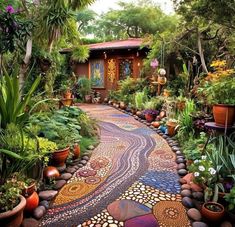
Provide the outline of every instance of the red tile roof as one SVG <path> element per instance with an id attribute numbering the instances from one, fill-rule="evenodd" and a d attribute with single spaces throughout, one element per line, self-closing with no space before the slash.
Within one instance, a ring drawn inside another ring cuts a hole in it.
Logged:
<path id="1" fill-rule="evenodd" d="M 106 42 L 101 43 L 91 44 L 89 46 L 90 50 L 97 50 L 114 49 L 127 49 L 138 48 L 140 47 L 142 43 L 142 39 L 132 38 L 133 39 L 122 40 Z"/>
<path id="2" fill-rule="evenodd" d="M 100 50 L 117 49 L 131 49 L 138 48 L 140 47 L 142 43 L 142 39 L 140 38 L 130 38 L 126 40 L 124 40 L 112 41 L 99 43 L 91 44 L 88 45 L 89 49 L 92 50 Z M 72 50 L 72 48 L 66 48 L 62 50 L 61 49 L 60 53 L 64 53 L 71 52 Z"/>

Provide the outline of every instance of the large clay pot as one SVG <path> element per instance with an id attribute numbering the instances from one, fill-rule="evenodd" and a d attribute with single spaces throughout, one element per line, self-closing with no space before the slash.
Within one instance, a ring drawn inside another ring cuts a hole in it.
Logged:
<path id="1" fill-rule="evenodd" d="M 23 189 L 22 194 L 24 197 L 27 197 L 34 193 L 36 189 L 36 183 L 34 182 L 27 187 L 28 188 Z"/>
<path id="2" fill-rule="evenodd" d="M 67 148 L 60 150 L 58 150 L 53 153 L 52 154 L 52 163 L 57 167 L 65 166 L 64 165 L 66 160 L 69 154 L 69 149 L 70 149 L 68 146 Z"/>
<path id="3" fill-rule="evenodd" d="M 235 120 L 235 106 L 229 105 L 219 104 L 217 104 L 213 106 L 213 114 L 215 121 L 216 125 L 221 126 L 232 126 Z"/>
<path id="4" fill-rule="evenodd" d="M 31 213 L 32 213 L 37 206 L 38 206 L 39 202 L 39 197 L 36 191 L 34 191 L 31 195 L 26 198 L 26 204 L 25 211 Z"/>
<path id="5" fill-rule="evenodd" d="M 80 145 L 77 143 L 75 143 L 73 147 L 73 159 L 75 159 L 79 158 L 80 154 Z"/>
<path id="6" fill-rule="evenodd" d="M 171 137 L 175 135 L 176 133 L 176 129 L 177 123 L 175 122 L 169 121 L 171 122 L 167 122 L 166 126 L 167 125 L 168 136 L 169 135 Z"/>
<path id="7" fill-rule="evenodd" d="M 23 211 L 26 205 L 26 199 L 22 196 L 20 196 L 20 203 L 12 210 L 2 213 L 0 213 L 0 226 L 3 227 L 20 227 L 21 224 L 23 220 Z"/>
<path id="8" fill-rule="evenodd" d="M 215 222 L 221 220 L 223 218 L 225 211 L 223 205 L 219 204 L 220 203 L 210 202 L 206 202 L 208 203 L 204 203 L 201 210 L 201 213 L 204 218 L 210 221 Z M 207 208 L 210 206 L 214 206 L 218 208 L 218 211 L 213 211 Z"/>

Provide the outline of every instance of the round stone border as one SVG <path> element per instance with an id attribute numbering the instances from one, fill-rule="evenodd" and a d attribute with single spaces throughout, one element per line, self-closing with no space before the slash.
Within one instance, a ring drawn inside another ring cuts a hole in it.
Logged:
<path id="1" fill-rule="evenodd" d="M 80 157 L 77 159 L 71 161 L 73 162 L 66 163 L 63 167 L 57 168 L 59 171 L 61 175 L 56 179 L 54 185 L 52 186 L 52 190 L 42 190 L 38 189 L 37 193 L 38 193 L 40 201 L 38 207 L 35 208 L 30 216 L 25 217 L 23 221 L 22 226 L 31 227 L 27 224 L 33 222 L 38 224 L 38 221 L 45 215 L 47 210 L 50 208 L 50 204 L 54 199 L 58 193 L 61 188 L 66 184 L 77 170 L 83 167 L 87 164 L 90 159 L 92 152 L 99 144 L 98 142 L 95 146 L 90 146 L 86 152 Z"/>

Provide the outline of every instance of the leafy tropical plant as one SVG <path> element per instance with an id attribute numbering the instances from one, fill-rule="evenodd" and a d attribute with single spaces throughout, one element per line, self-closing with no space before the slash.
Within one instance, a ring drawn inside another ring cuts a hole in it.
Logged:
<path id="1" fill-rule="evenodd" d="M 82 63 L 84 63 L 89 57 L 89 51 L 88 47 L 84 45 L 81 45 L 77 47 L 72 51 L 72 57 L 71 55 L 72 60 Z"/>
<path id="2" fill-rule="evenodd" d="M 31 87 L 26 95 L 21 98 L 21 94 L 19 86 L 19 79 L 18 79 L 16 74 L 11 77 L 7 74 L 1 78 L 0 85 L 0 118 L 1 128 L 5 129 L 6 128 L 8 124 L 12 123 L 17 124 L 22 124 L 28 119 L 29 113 L 30 111 L 26 112 L 26 109 L 29 102 L 32 96 L 40 81 L 40 77 L 37 78 Z M 17 73 L 18 71 L 14 72 Z"/>
<path id="3" fill-rule="evenodd" d="M 148 99 L 147 92 L 145 88 L 144 90 L 140 92 L 136 92 L 135 97 L 135 105 L 138 110 L 142 110 L 144 107 L 144 103 L 146 103 Z"/>
<path id="4" fill-rule="evenodd" d="M 185 141 L 193 132 L 193 119 L 191 115 L 192 113 L 196 111 L 196 107 L 194 101 L 192 100 L 187 100 L 184 110 L 179 114 L 179 127 L 178 136 L 181 141 Z"/>
<path id="5" fill-rule="evenodd" d="M 55 148 L 56 150 L 56 144 L 47 140 L 38 139 L 37 137 L 30 137 L 30 135 L 26 133 L 23 129 L 18 126 L 12 123 L 7 125 L 7 128 L 1 132 L 0 137 L 0 171 L 1 181 L 4 182 L 12 173 L 18 172 L 25 173 L 27 169 L 34 165 L 38 160 L 40 160 L 51 152 Z"/>
<path id="6" fill-rule="evenodd" d="M 78 94 L 80 94 L 83 100 L 85 100 L 85 96 L 90 94 L 92 90 L 91 87 L 91 83 L 90 79 L 89 79 L 85 76 L 81 76 L 78 80 L 77 85 L 78 83 Z"/>

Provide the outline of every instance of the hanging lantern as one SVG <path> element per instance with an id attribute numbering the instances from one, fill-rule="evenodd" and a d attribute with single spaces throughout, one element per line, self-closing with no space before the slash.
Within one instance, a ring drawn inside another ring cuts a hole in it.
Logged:
<path id="1" fill-rule="evenodd" d="M 166 74 L 166 70 L 164 68 L 160 68 L 158 72 L 159 72 L 160 76 L 165 76 Z"/>

